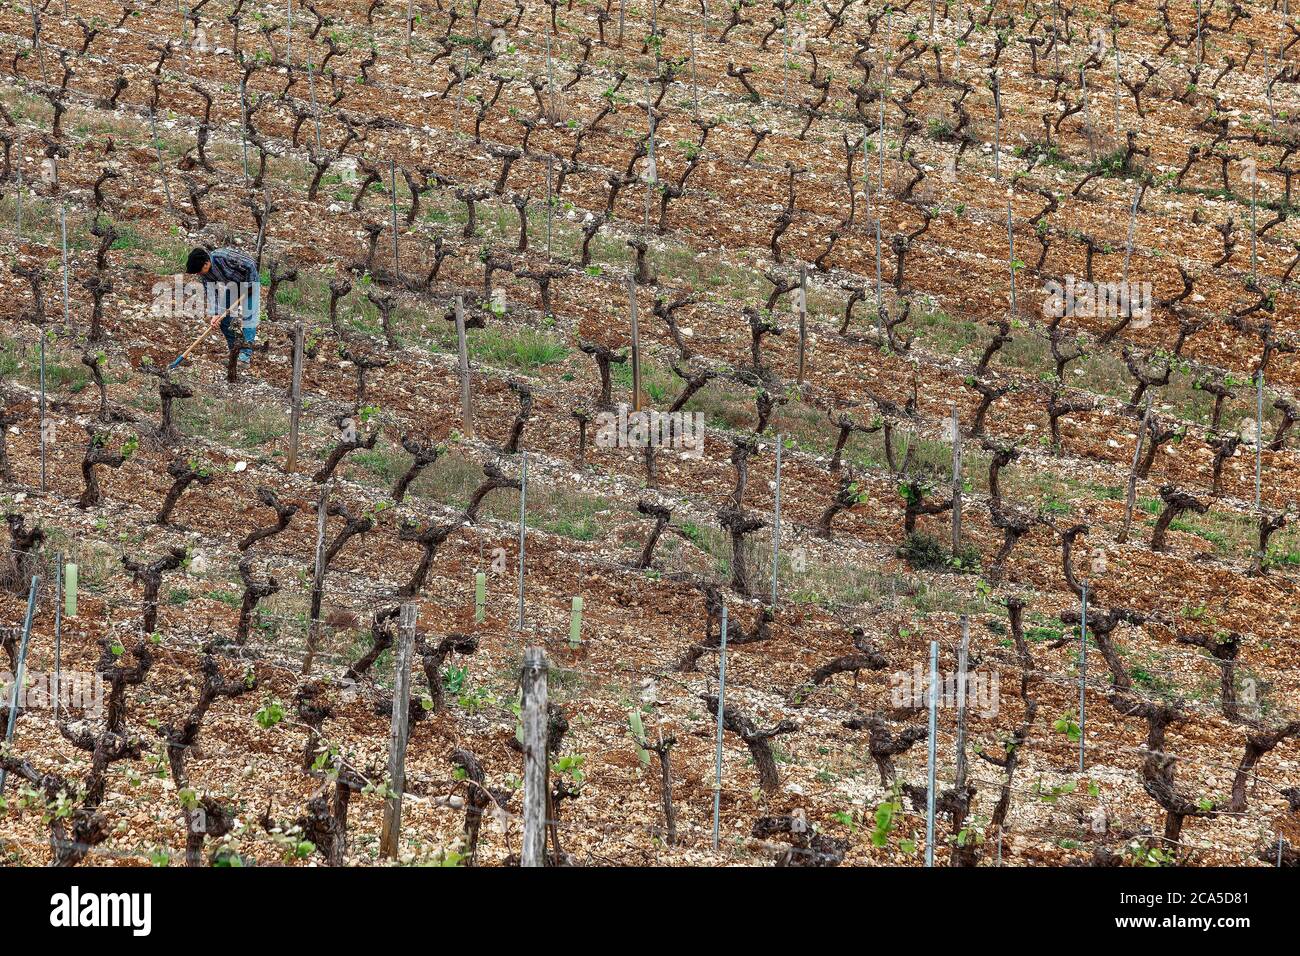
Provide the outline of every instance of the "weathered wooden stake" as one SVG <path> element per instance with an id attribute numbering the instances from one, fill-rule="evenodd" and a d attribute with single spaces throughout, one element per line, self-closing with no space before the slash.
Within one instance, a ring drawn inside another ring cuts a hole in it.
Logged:
<path id="1" fill-rule="evenodd" d="M 21 248 L 22 242 L 22 221 L 24 182 L 23 165 L 22 138 L 21 133 L 16 136 L 16 191 L 15 195 L 16 203 L 16 238 L 18 247 Z"/>
<path id="2" fill-rule="evenodd" d="M 699 108 L 699 100 L 697 74 L 697 61 L 695 45 L 695 32 L 693 24 L 689 34 L 689 44 L 691 68 L 691 79 L 692 91 L 693 111 L 698 114 Z"/>
<path id="3" fill-rule="evenodd" d="M 241 138 L 243 173 L 247 184 L 249 179 L 247 130 L 248 118 L 246 87 L 246 80 L 241 76 L 240 83 L 241 119 Z M 236 19 L 234 30 L 238 31 L 238 19 Z"/>
<path id="4" fill-rule="evenodd" d="M 929 714 L 927 760 L 928 776 L 927 797 L 925 866 L 934 867 L 936 764 L 937 732 L 937 710 L 939 687 L 938 660 L 938 641 L 933 639 L 930 643 L 930 676 L 928 702 Z"/>
<path id="5" fill-rule="evenodd" d="M 318 506 L 316 543 L 312 593 L 312 615 L 310 620 L 306 653 L 303 666 L 303 675 L 311 672 L 320 632 L 320 621 L 319 606 L 323 596 L 325 572 L 325 548 L 327 517 L 329 494 L 329 484 L 322 484 Z"/>
<path id="6" fill-rule="evenodd" d="M 1265 375 L 1262 360 L 1257 376 L 1257 390 L 1256 445 L 1255 486 L 1255 510 L 1257 514 L 1261 512 L 1262 496 L 1262 451 L 1264 443 L 1264 381 Z"/>
<path id="7" fill-rule="evenodd" d="M 382 823 L 380 850 L 381 858 L 395 858 L 399 851 L 403 794 L 405 778 L 405 759 L 409 727 L 410 669 L 418 609 L 414 603 L 404 603 L 400 609 L 398 647 L 395 659 L 394 689 L 391 714 L 388 769 L 388 787 Z"/>
<path id="8" fill-rule="evenodd" d="M 319 111 L 316 99 L 314 83 L 314 70 L 313 66 L 309 61 L 308 67 L 309 90 L 314 124 L 315 140 L 315 147 L 318 152 L 320 149 L 320 126 Z"/>
<path id="9" fill-rule="evenodd" d="M 60 222 L 61 243 L 62 293 L 65 330 L 71 333 L 70 316 L 69 285 L 67 239 L 66 212 L 64 206 L 60 204 L 59 214 Z"/>
<path id="10" fill-rule="evenodd" d="M 884 84 L 879 100 L 878 167 L 878 192 L 882 199 L 882 209 L 883 207 L 884 185 L 883 183 L 885 144 L 885 97 L 888 93 L 889 79 L 888 61 L 884 65 Z"/>
<path id="11" fill-rule="evenodd" d="M 1121 86 L 1120 71 L 1120 50 L 1118 44 L 1118 35 L 1113 34 L 1114 54 L 1114 101 L 1115 123 L 1116 133 L 1121 130 L 1121 109 L 1120 90 Z"/>
<path id="12" fill-rule="evenodd" d="M 46 336 L 42 330 L 39 343 L 39 426 L 40 434 L 39 438 L 40 470 L 40 489 L 43 494 L 47 489 L 46 459 L 47 429 L 46 409 L 47 405 L 46 378 Z"/>
<path id="13" fill-rule="evenodd" d="M 1253 172 L 1250 178 L 1251 192 L 1251 273 L 1252 279 L 1257 279 L 1257 228 L 1256 224 L 1257 190 L 1257 177 Z"/>
<path id="14" fill-rule="evenodd" d="M 548 788 L 547 718 L 548 666 L 542 648 L 530 647 L 525 650 L 521 678 L 524 744 L 524 830 L 520 861 L 523 867 L 545 867 L 546 817 Z"/>
<path id="15" fill-rule="evenodd" d="M 54 641 L 54 676 L 51 696 L 53 708 L 53 716 L 56 726 L 58 722 L 61 672 L 61 638 L 64 594 L 63 593 L 64 581 L 62 552 L 55 555 L 55 569 L 56 577 L 54 601 L 55 626 Z"/>
<path id="16" fill-rule="evenodd" d="M 8 719 L 4 743 L 7 748 L 12 742 L 18 709 L 18 699 L 25 680 L 25 666 L 31 630 L 40 582 L 40 575 L 33 575 L 29 587 L 28 602 L 20 645 L 15 678 L 10 694 Z M 0 797 L 3 793 L 7 779 L 7 770 L 0 768 Z"/>
<path id="17" fill-rule="evenodd" d="M 475 430 L 471 397 L 471 384 L 464 313 L 463 296 L 457 294 L 454 304 L 454 313 L 458 343 L 458 360 L 461 394 L 462 425 L 467 438 L 473 438 Z"/>
<path id="18" fill-rule="evenodd" d="M 1130 211 L 1130 216 L 1126 244 L 1126 248 L 1122 274 L 1122 287 L 1127 290 L 1127 286 L 1130 264 L 1135 240 L 1137 212 L 1145 186 L 1139 182 L 1135 187 L 1134 196 Z"/>
<path id="19" fill-rule="evenodd" d="M 807 334 L 807 265 L 801 265 L 800 270 L 799 301 L 799 331 L 797 365 L 797 385 L 802 389 L 804 385 L 805 375 L 805 365 Z"/>
<path id="20" fill-rule="evenodd" d="M 654 192 L 657 181 L 657 173 L 655 151 L 655 140 L 656 120 L 654 114 L 653 104 L 650 97 L 648 80 L 645 85 L 645 92 L 648 126 L 647 149 L 646 197 L 644 212 L 644 224 L 648 229 L 650 212 L 652 205 Z"/>
<path id="21" fill-rule="evenodd" d="M 639 412 L 641 408 L 641 381 L 637 289 L 634 277 L 629 277 L 627 283 L 629 302 L 629 312 L 631 327 L 631 349 L 633 410 Z"/>
<path id="22" fill-rule="evenodd" d="M 1140 423 L 1132 462 L 1128 479 L 1124 521 L 1116 542 L 1122 544 L 1126 542 L 1131 527 L 1132 517 L 1135 502 L 1138 466 L 1146 432 L 1152 409 L 1152 396 L 1148 394 L 1146 400 L 1146 408 Z"/>
<path id="23" fill-rule="evenodd" d="M 1001 125 L 1000 88 L 999 78 L 996 70 L 991 78 L 991 84 L 994 101 L 995 111 L 994 178 L 1000 180 Z"/>
<path id="24" fill-rule="evenodd" d="M 722 783 L 723 733 L 724 727 L 726 660 L 728 629 L 728 608 L 725 603 L 722 608 L 721 621 L 721 638 L 719 662 L 719 679 L 717 720 L 713 818 L 712 847 L 716 852 L 719 846 L 720 822 L 720 802 Z"/>
<path id="25" fill-rule="evenodd" d="M 1081 587 L 1080 661 L 1079 696 L 1079 773 L 1084 772 L 1086 752 L 1085 717 L 1086 703 L 1087 663 L 1087 615 L 1088 583 L 1085 579 Z"/>
<path id="26" fill-rule="evenodd" d="M 519 520 L 518 608 L 518 630 L 523 633 L 525 626 L 525 584 L 526 562 L 526 498 L 527 476 L 527 451 L 522 453 L 520 489 Z"/>
<path id="27" fill-rule="evenodd" d="M 1196 0 L 1196 28 L 1197 50 L 1197 58 L 1198 66 L 1203 61 L 1204 45 L 1203 46 L 1201 0 Z"/>
<path id="28" fill-rule="evenodd" d="M 952 474 L 951 478 L 952 488 L 952 551 L 955 558 L 958 554 L 961 547 L 961 530 L 963 487 L 962 442 L 961 425 L 955 402 L 951 405 L 952 453 Z"/>
<path id="29" fill-rule="evenodd" d="M 399 283 L 401 277 L 399 259 L 399 241 L 397 211 L 397 198 L 394 161 L 390 158 L 390 175 L 391 221 L 393 236 L 392 240 L 394 268 L 394 277 Z"/>
<path id="30" fill-rule="evenodd" d="M 552 194 L 554 157 L 548 154 L 546 170 L 546 251 L 548 262 L 551 258 L 553 207 L 553 198 Z"/>
<path id="31" fill-rule="evenodd" d="M 774 609 L 778 599 L 778 579 L 781 532 L 781 486 L 782 464 L 782 435 L 778 432 L 776 440 L 775 481 L 773 535 L 772 567 L 771 590 L 771 604 Z"/>
<path id="32" fill-rule="evenodd" d="M 1090 110 L 1090 99 L 1086 79 L 1086 71 L 1085 67 L 1080 67 L 1080 81 L 1084 122 L 1088 141 L 1090 163 L 1095 165 L 1097 159 L 1093 125 Z"/>
<path id="33" fill-rule="evenodd" d="M 876 303 L 877 327 L 882 349 L 887 346 L 888 340 L 884 318 L 882 271 L 882 257 L 881 224 L 878 216 L 875 220 L 876 274 Z"/>
<path id="34" fill-rule="evenodd" d="M 967 674 L 970 634 L 968 616 L 964 614 L 960 616 L 961 638 L 958 650 L 956 682 L 956 706 L 957 710 L 955 788 L 959 792 L 965 788 L 967 773 L 966 740 L 966 723 L 968 680 Z"/>
<path id="35" fill-rule="evenodd" d="M 149 113 L 158 167 L 158 172 L 163 184 L 165 196 L 169 211 L 176 217 L 177 213 L 175 208 L 161 150 L 161 143 L 157 129 L 156 117 L 151 107 Z"/>
<path id="36" fill-rule="evenodd" d="M 783 14 L 782 21 L 782 68 L 783 86 L 782 101 L 783 105 L 788 104 L 790 100 L 789 95 L 789 61 L 790 47 L 788 25 L 788 17 Z"/>
<path id="37" fill-rule="evenodd" d="M 1015 279 L 1016 273 L 1016 267 L 1012 210 L 1012 189 L 1009 185 L 1007 192 L 1007 230 L 1009 250 L 1008 260 L 1011 307 L 1012 317 L 1018 316 L 1018 310 Z"/>
<path id="38" fill-rule="evenodd" d="M 299 445 L 299 432 L 302 408 L 301 395 L 303 368 L 304 329 L 301 320 L 295 320 L 293 332 L 293 351 L 290 393 L 291 411 L 289 441 L 289 447 L 285 467 L 286 473 L 292 474 L 296 468 Z"/>

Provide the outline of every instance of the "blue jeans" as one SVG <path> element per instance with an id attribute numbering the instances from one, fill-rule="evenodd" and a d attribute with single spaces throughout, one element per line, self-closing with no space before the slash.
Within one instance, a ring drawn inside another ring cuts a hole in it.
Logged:
<path id="1" fill-rule="evenodd" d="M 251 287 L 246 299 L 240 306 L 243 315 L 237 316 L 233 311 L 224 316 L 220 324 L 220 328 L 231 350 L 239 346 L 241 341 L 245 344 L 240 353 L 241 360 L 250 361 L 252 353 L 251 346 L 255 340 L 260 317 L 260 283 L 255 283 Z M 238 318 L 239 328 L 235 327 Z"/>

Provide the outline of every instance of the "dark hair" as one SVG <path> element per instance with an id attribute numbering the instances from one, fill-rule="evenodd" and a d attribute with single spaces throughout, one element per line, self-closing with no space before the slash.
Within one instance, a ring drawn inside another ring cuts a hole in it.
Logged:
<path id="1" fill-rule="evenodd" d="M 210 260 L 208 252 L 202 248 L 193 248 L 187 258 L 185 270 L 187 274 L 198 274 L 202 269 Z"/>

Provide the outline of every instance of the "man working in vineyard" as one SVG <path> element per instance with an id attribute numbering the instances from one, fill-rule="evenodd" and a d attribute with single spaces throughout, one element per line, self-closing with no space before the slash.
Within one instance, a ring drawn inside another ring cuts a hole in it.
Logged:
<path id="1" fill-rule="evenodd" d="M 230 248 L 221 248 L 209 252 L 202 248 L 195 248 L 188 255 L 185 273 L 198 276 L 204 284 L 207 315 L 212 315 L 211 327 L 220 327 L 231 351 L 243 344 L 237 359 L 243 363 L 250 363 L 260 317 L 260 276 L 254 260 L 244 252 Z M 237 319 L 243 332 L 235 331 Z"/>

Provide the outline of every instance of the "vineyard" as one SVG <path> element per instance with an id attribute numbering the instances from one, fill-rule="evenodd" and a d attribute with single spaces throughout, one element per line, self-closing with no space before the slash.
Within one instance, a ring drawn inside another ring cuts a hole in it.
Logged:
<path id="1" fill-rule="evenodd" d="M 0 8 L 0 480 L 1 862 L 13 866 L 1296 866 L 1300 861 L 1300 242 L 1300 16 L 1283 1 L 908 0 L 297 0 L 24 0 Z M 256 338 L 222 341 L 186 259 L 194 249 L 241 251 L 261 276 Z"/>

